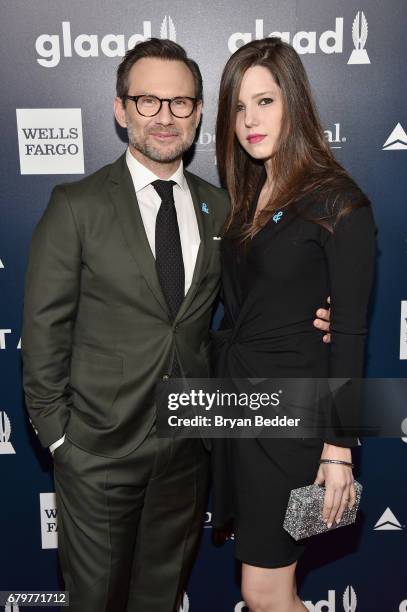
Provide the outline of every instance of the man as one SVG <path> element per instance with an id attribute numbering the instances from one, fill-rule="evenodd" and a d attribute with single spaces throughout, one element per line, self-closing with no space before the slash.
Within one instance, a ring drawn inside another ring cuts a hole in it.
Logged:
<path id="1" fill-rule="evenodd" d="M 208 482 L 208 456 L 201 440 L 164 440 L 156 436 L 154 394 L 157 382 L 173 376 L 207 377 L 209 373 L 208 330 L 214 301 L 218 291 L 220 268 L 218 235 L 228 212 L 227 193 L 183 169 L 182 158 L 193 142 L 202 111 L 202 82 L 199 68 L 177 43 L 152 38 L 129 51 L 118 68 L 114 108 L 117 122 L 128 130 L 129 148 L 119 160 L 78 182 L 57 186 L 33 236 L 26 282 L 23 335 L 24 384 L 28 411 L 42 444 L 54 453 L 54 472 L 58 511 L 60 560 L 73 611 L 100 612 L 104 611 L 173 612 L 193 559 L 205 510 Z"/>

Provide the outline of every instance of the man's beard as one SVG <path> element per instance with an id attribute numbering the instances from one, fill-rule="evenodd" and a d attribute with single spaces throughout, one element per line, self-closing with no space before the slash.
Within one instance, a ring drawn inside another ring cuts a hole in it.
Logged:
<path id="1" fill-rule="evenodd" d="M 147 158 L 155 162 L 168 163 L 181 159 L 184 154 L 192 145 L 195 135 L 195 129 L 191 128 L 191 130 L 186 133 L 186 140 L 173 145 L 170 149 L 162 150 L 148 139 L 151 131 L 160 132 L 158 127 L 148 129 L 150 130 L 141 137 L 136 135 L 136 131 L 128 117 L 127 126 L 128 139 L 131 146 L 142 154 Z M 164 132 L 169 132 L 175 134 L 179 134 L 179 131 L 173 128 L 166 128 Z"/>

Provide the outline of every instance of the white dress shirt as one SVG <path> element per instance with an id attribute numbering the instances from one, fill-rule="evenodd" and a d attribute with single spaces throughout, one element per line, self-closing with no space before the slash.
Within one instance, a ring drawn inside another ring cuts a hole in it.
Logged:
<path id="1" fill-rule="evenodd" d="M 200 242 L 199 230 L 193 203 L 189 188 L 183 172 L 183 164 L 181 159 L 179 167 L 167 180 L 173 180 L 176 184 L 173 188 L 174 202 L 177 215 L 185 273 L 185 296 L 190 288 Z M 135 159 L 128 148 L 126 155 L 126 160 L 133 182 L 143 222 L 152 253 L 155 258 L 155 227 L 156 217 L 161 204 L 161 199 L 151 183 L 160 178 Z"/>
<path id="2" fill-rule="evenodd" d="M 176 183 L 173 188 L 174 201 L 177 215 L 185 274 L 185 296 L 190 288 L 200 242 L 199 230 L 193 203 L 189 188 L 183 172 L 183 163 L 181 159 L 179 167 L 167 180 L 172 180 Z M 131 175 L 140 211 L 147 237 L 153 255 L 155 258 L 155 227 L 156 217 L 161 204 L 161 199 L 151 183 L 160 178 L 133 157 L 128 148 L 126 154 L 126 162 Z M 49 446 L 51 453 L 65 441 L 65 435 Z"/>

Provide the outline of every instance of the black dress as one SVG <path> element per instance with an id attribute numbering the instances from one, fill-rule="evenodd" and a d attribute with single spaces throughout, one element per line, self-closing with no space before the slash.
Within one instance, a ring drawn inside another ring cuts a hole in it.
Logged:
<path id="1" fill-rule="evenodd" d="M 226 236 L 221 245 L 222 273 L 222 288 L 225 313 L 219 332 L 215 333 L 217 376 L 222 378 L 267 377 L 361 377 L 363 372 L 364 348 L 367 329 L 367 313 L 374 273 L 376 229 L 370 205 L 354 209 L 338 220 L 333 234 L 323 227 L 292 210 L 277 212 L 244 249 Z M 328 438 L 272 438 L 213 440 L 213 525 L 218 528 L 233 518 L 234 522 L 237 558 L 246 563 L 261 567 L 280 567 L 296 561 L 305 549 L 305 540 L 296 542 L 282 527 L 290 489 L 314 483 L 324 441 L 344 447 L 358 446 L 358 438 L 339 438 L 333 434 Z M 331 321 L 332 343 L 328 345 L 322 342 L 323 333 L 312 326 L 316 310 L 324 305 L 329 294 L 331 298 Z M 350 190 L 336 198 L 332 213 L 336 218 L 345 201 L 364 198 L 362 192 L 352 185 Z M 328 208 L 316 198 L 298 203 L 297 211 L 310 211 L 319 216 Z"/>

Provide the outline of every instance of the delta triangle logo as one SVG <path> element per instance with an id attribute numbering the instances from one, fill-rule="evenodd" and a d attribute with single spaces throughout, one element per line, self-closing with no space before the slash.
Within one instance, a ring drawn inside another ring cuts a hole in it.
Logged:
<path id="1" fill-rule="evenodd" d="M 374 526 L 374 530 L 399 530 L 404 529 L 389 507 L 387 507 L 385 511 Z"/>
<path id="2" fill-rule="evenodd" d="M 383 150 L 407 150 L 407 134 L 399 122 L 393 130 L 390 135 L 387 139 L 383 146 Z"/>

